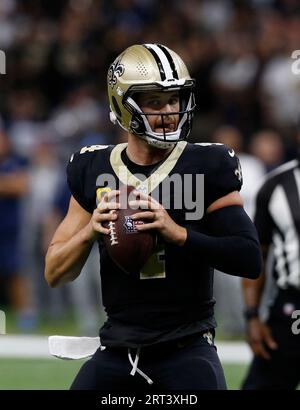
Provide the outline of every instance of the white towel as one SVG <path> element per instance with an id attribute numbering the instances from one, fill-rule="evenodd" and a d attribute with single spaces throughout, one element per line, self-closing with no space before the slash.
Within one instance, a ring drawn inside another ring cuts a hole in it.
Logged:
<path id="1" fill-rule="evenodd" d="M 87 358 L 93 355 L 99 347 L 104 351 L 105 347 L 101 345 L 99 337 L 82 337 L 66 336 L 52 335 L 54 336 L 49 336 L 48 341 L 50 354 L 56 357 L 63 359 L 80 359 Z"/>

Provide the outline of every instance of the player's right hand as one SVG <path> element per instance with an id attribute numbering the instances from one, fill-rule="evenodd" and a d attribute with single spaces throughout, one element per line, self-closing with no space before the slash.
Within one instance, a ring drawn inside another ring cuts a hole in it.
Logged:
<path id="1" fill-rule="evenodd" d="M 270 354 L 267 348 L 274 350 L 278 347 L 275 341 L 272 336 L 270 327 L 264 323 L 258 318 L 251 318 L 247 323 L 247 340 L 254 354 L 268 360 L 271 358 Z"/>
<path id="2" fill-rule="evenodd" d="M 94 211 L 91 218 L 90 225 L 93 231 L 94 235 L 103 234 L 107 235 L 111 231 L 105 227 L 101 224 L 106 221 L 113 221 L 117 219 L 117 214 L 113 211 L 120 208 L 120 204 L 117 201 L 117 196 L 121 192 L 117 190 L 113 190 L 104 195 L 101 200 L 97 207 Z"/>

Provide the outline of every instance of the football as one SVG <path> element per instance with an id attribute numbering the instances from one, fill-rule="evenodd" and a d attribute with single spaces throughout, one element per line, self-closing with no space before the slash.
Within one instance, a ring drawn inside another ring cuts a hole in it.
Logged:
<path id="1" fill-rule="evenodd" d="M 128 200 L 132 191 L 136 188 L 132 186 L 127 186 L 123 185 L 120 189 L 120 193 L 119 198 L 117 198 L 121 205 L 120 209 L 112 211 L 117 213 L 118 217 L 116 220 L 103 223 L 103 226 L 110 229 L 110 234 L 102 236 L 108 253 L 115 263 L 125 272 L 129 274 L 139 272 L 145 264 L 153 252 L 155 244 L 155 235 L 152 231 L 140 232 L 135 228 L 139 224 L 143 224 L 145 221 L 137 220 L 132 220 L 131 216 L 136 213 L 146 211 L 142 209 L 133 209 L 129 207 Z M 132 196 L 131 200 L 135 200 L 135 196 Z"/>

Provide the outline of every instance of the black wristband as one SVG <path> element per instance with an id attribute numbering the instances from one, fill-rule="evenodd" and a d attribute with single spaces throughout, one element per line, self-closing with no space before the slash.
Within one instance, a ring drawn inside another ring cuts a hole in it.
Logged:
<path id="1" fill-rule="evenodd" d="M 254 306 L 250 307 L 247 307 L 244 311 L 244 317 L 246 321 L 250 320 L 254 318 L 258 318 L 259 316 L 259 311 L 258 307 Z"/>

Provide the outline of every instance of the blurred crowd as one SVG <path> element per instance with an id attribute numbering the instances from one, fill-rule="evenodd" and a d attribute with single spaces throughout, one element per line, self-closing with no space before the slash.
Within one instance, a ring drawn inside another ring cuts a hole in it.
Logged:
<path id="1" fill-rule="evenodd" d="M 253 211 L 253 199 L 262 175 L 296 155 L 296 133 L 300 102 L 300 76 L 292 73 L 292 52 L 300 47 L 300 4 L 298 0 L 109 0 L 0 0 L 0 49 L 6 53 L 6 75 L 0 75 L 0 208 L 1 215 L 0 264 L 0 306 L 7 304 L 18 312 L 19 326 L 24 330 L 34 328 L 44 314 L 58 318 L 70 305 L 78 312 L 83 334 L 94 334 L 99 324 L 99 294 L 94 291 L 100 287 L 96 253 L 90 259 L 82 278 L 62 289 L 48 290 L 43 278 L 43 261 L 45 250 L 56 227 L 67 211 L 69 194 L 65 179 L 65 166 L 71 154 L 81 146 L 93 144 L 114 144 L 125 141 L 124 133 L 110 123 L 108 101 L 106 93 L 106 74 L 109 65 L 124 48 L 135 43 L 162 43 L 181 55 L 197 82 L 196 93 L 197 108 L 190 140 L 194 142 L 223 142 L 235 149 L 241 159 L 245 183 L 243 194 L 249 216 Z"/>

